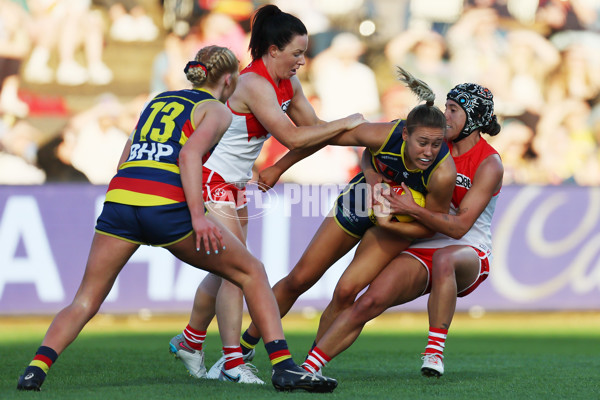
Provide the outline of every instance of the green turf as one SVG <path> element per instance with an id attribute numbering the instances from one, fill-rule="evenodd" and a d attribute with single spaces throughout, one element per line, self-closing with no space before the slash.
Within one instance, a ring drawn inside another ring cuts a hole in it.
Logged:
<path id="1" fill-rule="evenodd" d="M 260 345 L 254 362 L 260 371 L 259 376 L 269 384 L 264 386 L 245 385 L 194 379 L 188 376 L 183 366 L 168 353 L 169 334 L 145 333 L 84 333 L 62 355 L 50 372 L 41 393 L 19 392 L 15 390 L 17 378 L 31 358 L 42 338 L 0 340 L 0 399 L 157 399 L 259 399 L 320 397 L 348 399 L 600 399 L 600 336 L 594 332 L 589 335 L 554 335 L 467 333 L 458 332 L 448 338 L 446 350 L 446 375 L 439 379 L 422 377 L 419 372 L 420 357 L 426 338 L 423 334 L 405 333 L 366 333 L 348 350 L 332 361 L 325 370 L 326 374 L 338 379 L 339 385 L 333 394 L 277 393 L 270 384 L 270 366 L 264 348 Z M 287 333 L 293 357 L 299 362 L 312 342 L 312 335 Z M 208 368 L 219 356 L 220 341 L 216 335 L 210 333 L 206 343 Z"/>

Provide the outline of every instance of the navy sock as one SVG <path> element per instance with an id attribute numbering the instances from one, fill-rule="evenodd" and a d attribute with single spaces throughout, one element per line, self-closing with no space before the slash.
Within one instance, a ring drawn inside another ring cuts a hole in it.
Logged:
<path id="1" fill-rule="evenodd" d="M 260 338 L 257 338 L 253 336 L 248 333 L 247 329 L 243 334 L 240 341 L 241 346 L 242 350 L 242 354 L 244 355 L 248 354 L 251 350 L 253 350 L 260 340 Z"/>
<path id="2" fill-rule="evenodd" d="M 292 368 L 296 366 L 288 349 L 287 343 L 285 339 L 280 340 L 275 340 L 271 342 L 265 344 L 265 348 L 267 351 L 273 367 L 275 369 L 279 369 Z"/>
<path id="3" fill-rule="evenodd" d="M 58 355 L 52 348 L 45 346 L 40 346 L 37 351 L 33 359 L 30 363 L 26 370 L 26 374 L 32 372 L 38 374 L 42 372 L 44 377 L 52 365 L 57 359 Z"/>

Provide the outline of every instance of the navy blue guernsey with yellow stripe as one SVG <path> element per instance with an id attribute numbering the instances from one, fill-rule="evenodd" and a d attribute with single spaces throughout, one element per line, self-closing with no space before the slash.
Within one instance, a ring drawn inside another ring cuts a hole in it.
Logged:
<path id="1" fill-rule="evenodd" d="M 207 91 L 200 88 L 165 92 L 151 100 L 143 111 L 132 137 L 132 144 L 130 154 L 126 162 L 121 165 L 118 172 L 111 181 L 107 192 L 106 201 L 137 206 L 157 206 L 185 202 L 179 167 L 179 152 L 196 128 L 193 116 L 196 107 L 201 103 L 207 101 L 218 101 Z"/>
<path id="2" fill-rule="evenodd" d="M 375 152 L 371 152 L 371 163 L 375 170 L 388 179 L 399 185 L 404 182 L 410 188 L 421 193 L 426 197 L 430 179 L 433 173 L 437 168 L 449 155 L 449 148 L 444 141 L 439 152 L 433 163 L 425 170 L 417 169 L 411 170 L 407 168 L 404 161 L 405 143 L 402 137 L 402 131 L 406 124 L 406 120 L 398 120 L 393 127 L 383 145 Z M 354 177 L 342 192 L 336 201 L 335 219 L 340 227 L 346 232 L 352 236 L 360 238 L 368 228 L 374 226 L 374 222 L 370 217 L 370 210 L 366 209 L 366 197 L 367 193 L 364 176 L 362 172 Z"/>

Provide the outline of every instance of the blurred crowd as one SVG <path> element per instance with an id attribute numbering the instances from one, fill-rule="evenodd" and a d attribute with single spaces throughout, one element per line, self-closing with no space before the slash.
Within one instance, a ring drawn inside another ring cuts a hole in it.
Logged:
<path id="1" fill-rule="evenodd" d="M 600 185 L 600 0 L 271 0 L 283 10 L 295 14 L 306 24 L 309 34 L 308 64 L 299 71 L 303 87 L 322 120 L 330 120 L 359 111 L 372 121 L 387 121 L 405 117 L 417 100 L 396 78 L 395 66 L 401 66 L 431 85 L 437 96 L 436 103 L 443 111 L 447 91 L 459 82 L 477 82 L 492 90 L 502 131 L 489 142 L 500 152 L 505 168 L 505 184 L 557 184 Z M 115 172 L 117 160 L 147 98 L 157 92 L 189 86 L 182 69 L 202 45 L 213 44 L 228 46 L 240 58 L 242 68 L 250 61 L 247 49 L 251 13 L 266 1 L 237 0 L 53 0 L 0 0 L 0 184 L 35 184 L 60 181 L 81 181 L 105 185 Z M 23 96 L 22 85 L 32 88 L 54 85 L 60 98 L 62 88 L 105 88 L 88 108 L 74 112 L 60 108 L 65 123 L 55 132 L 46 132 L 35 124 L 31 97 Z M 357 172 L 361 149 L 328 146 L 290 169 L 283 179 L 303 183 L 345 183 Z M 140 59 L 139 68 L 152 69 L 147 83 L 132 95 L 124 97 L 110 93 L 119 80 L 120 66 L 105 59 L 105 50 L 116 43 L 129 43 L 133 52 L 160 42 L 159 49 L 148 59 Z M 257 170 L 274 162 L 287 150 L 272 138 L 266 144 L 256 166 Z"/>

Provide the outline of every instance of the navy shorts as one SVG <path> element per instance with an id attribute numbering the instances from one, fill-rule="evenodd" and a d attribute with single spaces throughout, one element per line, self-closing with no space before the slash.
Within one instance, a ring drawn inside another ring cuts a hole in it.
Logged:
<path id="1" fill-rule="evenodd" d="M 362 172 L 352 179 L 337 198 L 334 213 L 335 220 L 342 229 L 350 235 L 357 238 L 361 238 L 367 230 L 375 225 L 372 215 L 367 207 L 367 188 L 366 181 Z"/>
<path id="2" fill-rule="evenodd" d="M 190 213 L 186 202 L 159 206 L 134 206 L 111 202 L 105 202 L 102 212 L 97 221 L 96 232 L 128 241 L 133 243 L 157 246 L 166 246 L 178 242 L 193 233 Z"/>

